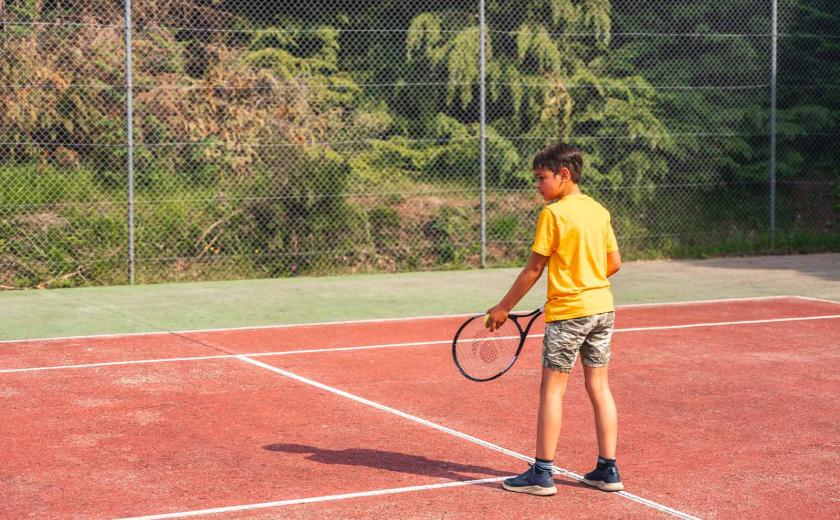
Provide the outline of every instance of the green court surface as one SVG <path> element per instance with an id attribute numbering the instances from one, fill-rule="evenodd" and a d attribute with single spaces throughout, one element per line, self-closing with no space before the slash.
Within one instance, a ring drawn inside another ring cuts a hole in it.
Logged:
<path id="1" fill-rule="evenodd" d="M 299 278 L 136 286 L 99 287 L 37 291 L 12 291 L 0 293 L 0 340 L 24 339 L 103 334 L 308 323 L 470 313 L 484 310 L 501 298 L 518 273 L 518 269 L 492 269 L 486 270 L 432 272 L 312 278 Z M 712 259 L 707 260 L 627 262 L 612 281 L 617 305 L 763 296 L 794 295 L 840 301 L 840 253 Z M 534 308 L 542 302 L 545 290 L 544 278 L 521 303 L 519 309 Z"/>

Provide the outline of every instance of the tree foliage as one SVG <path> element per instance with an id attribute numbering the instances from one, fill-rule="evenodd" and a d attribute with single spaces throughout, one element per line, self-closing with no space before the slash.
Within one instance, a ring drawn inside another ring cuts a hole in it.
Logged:
<path id="1" fill-rule="evenodd" d="M 162 227 L 145 231 L 171 237 L 142 253 L 158 258 L 201 256 L 213 251 L 242 256 L 257 251 L 305 266 L 314 251 L 398 245 L 408 234 L 394 228 L 403 191 L 476 193 L 479 164 L 479 28 L 475 8 L 444 0 L 361 2 L 337 1 L 173 0 L 134 3 L 134 156 L 138 194 Z M 486 5 L 487 169 L 489 186 L 502 192 L 529 185 L 531 156 L 556 138 L 575 141 L 587 152 L 584 187 L 622 200 L 619 219 L 630 232 L 648 233 L 665 185 L 710 191 L 726 185 L 749 197 L 765 190 L 769 168 L 769 12 L 754 9 L 754 0 L 612 2 L 608 0 L 487 0 Z M 0 196 L 57 204 L 74 197 L 122 200 L 126 181 L 125 82 L 122 3 L 103 0 L 0 0 L 0 142 L 0 165 L 7 187 Z M 779 50 L 778 172 L 782 190 L 802 189 L 793 182 L 807 177 L 835 183 L 840 194 L 837 166 L 839 117 L 838 18 L 833 0 L 784 0 Z M 442 209 L 430 201 L 435 213 L 420 227 L 438 261 L 461 262 L 471 254 L 470 249 L 444 250 L 430 244 L 444 236 L 471 232 L 464 207 Z M 159 200 L 166 192 L 206 204 L 207 214 L 193 224 L 178 224 L 191 216 L 184 203 Z M 509 239 L 526 228 L 503 214 L 491 227 Z M 31 222 L 69 222 L 69 217 L 30 219 L 7 220 L 4 230 L 36 228 Z M 392 206 L 365 207 L 364 197 L 372 193 L 398 194 Z M 59 171 L 83 179 L 84 189 L 60 191 Z M 13 179 L 19 166 L 30 193 Z M 406 265 L 430 265 L 411 257 Z M 230 199 L 249 201 L 236 208 Z"/>

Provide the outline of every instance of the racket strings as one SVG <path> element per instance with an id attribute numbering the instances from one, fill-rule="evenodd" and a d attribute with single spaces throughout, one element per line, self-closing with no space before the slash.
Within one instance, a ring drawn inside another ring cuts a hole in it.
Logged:
<path id="1" fill-rule="evenodd" d="M 459 365 L 464 372 L 470 377 L 481 380 L 491 378 L 506 370 L 514 360 L 519 346 L 520 338 L 519 330 L 513 322 L 508 320 L 500 328 L 491 332 L 483 325 L 483 318 L 479 317 L 468 323 L 460 333 L 456 342 L 455 354 Z"/>

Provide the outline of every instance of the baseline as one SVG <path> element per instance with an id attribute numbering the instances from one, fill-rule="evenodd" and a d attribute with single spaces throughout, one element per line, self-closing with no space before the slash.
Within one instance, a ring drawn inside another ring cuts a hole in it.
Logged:
<path id="1" fill-rule="evenodd" d="M 370 497 L 428 490 L 450 488 L 498 482 L 509 477 L 494 477 L 484 479 L 424 485 L 359 492 L 294 499 L 255 503 L 188 511 L 122 518 L 117 520 L 158 520 L 237 512 L 286 506 L 351 499 L 355 498 Z"/>

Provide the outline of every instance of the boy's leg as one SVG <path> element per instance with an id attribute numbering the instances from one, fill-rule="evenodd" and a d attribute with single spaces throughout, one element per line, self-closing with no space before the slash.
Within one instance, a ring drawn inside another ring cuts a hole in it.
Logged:
<path id="1" fill-rule="evenodd" d="M 624 487 L 615 462 L 617 438 L 617 414 L 615 404 L 608 383 L 608 365 L 611 357 L 610 343 L 614 322 L 614 313 L 597 314 L 597 320 L 581 348 L 582 363 L 584 367 L 585 386 L 593 408 L 599 451 L 596 469 L 584 475 L 584 483 L 606 491 L 621 491 Z"/>
<path id="2" fill-rule="evenodd" d="M 609 388 L 607 367 L 592 367 L 584 366 L 585 386 L 593 407 L 599 450 L 599 456 L 605 459 L 615 459 L 617 439 L 617 413 L 615 404 Z"/>
<path id="3" fill-rule="evenodd" d="M 538 416 L 536 458 L 550 461 L 554 459 L 561 428 L 563 398 L 568 381 L 569 373 L 555 370 L 543 366 L 540 393 L 540 400 Z"/>
<path id="4" fill-rule="evenodd" d="M 586 335 L 581 326 L 572 319 L 561 322 L 547 322 L 543 345 L 543 363 L 537 431 L 537 439 L 536 462 L 529 470 L 518 476 L 505 480 L 503 486 L 505 490 L 541 495 L 550 495 L 556 493 L 551 468 L 559 436 L 562 417 L 562 402 L 568 380 L 569 373 L 577 356 L 578 350 Z"/>
<path id="5" fill-rule="evenodd" d="M 553 479 L 551 467 L 560 431 L 562 415 L 562 401 L 568 379 L 568 373 L 557 371 L 543 366 L 540 393 L 540 400 L 538 417 L 536 462 L 531 468 L 519 476 L 507 479 L 503 483 L 503 488 L 507 490 L 545 496 L 551 495 L 557 492 Z"/>

